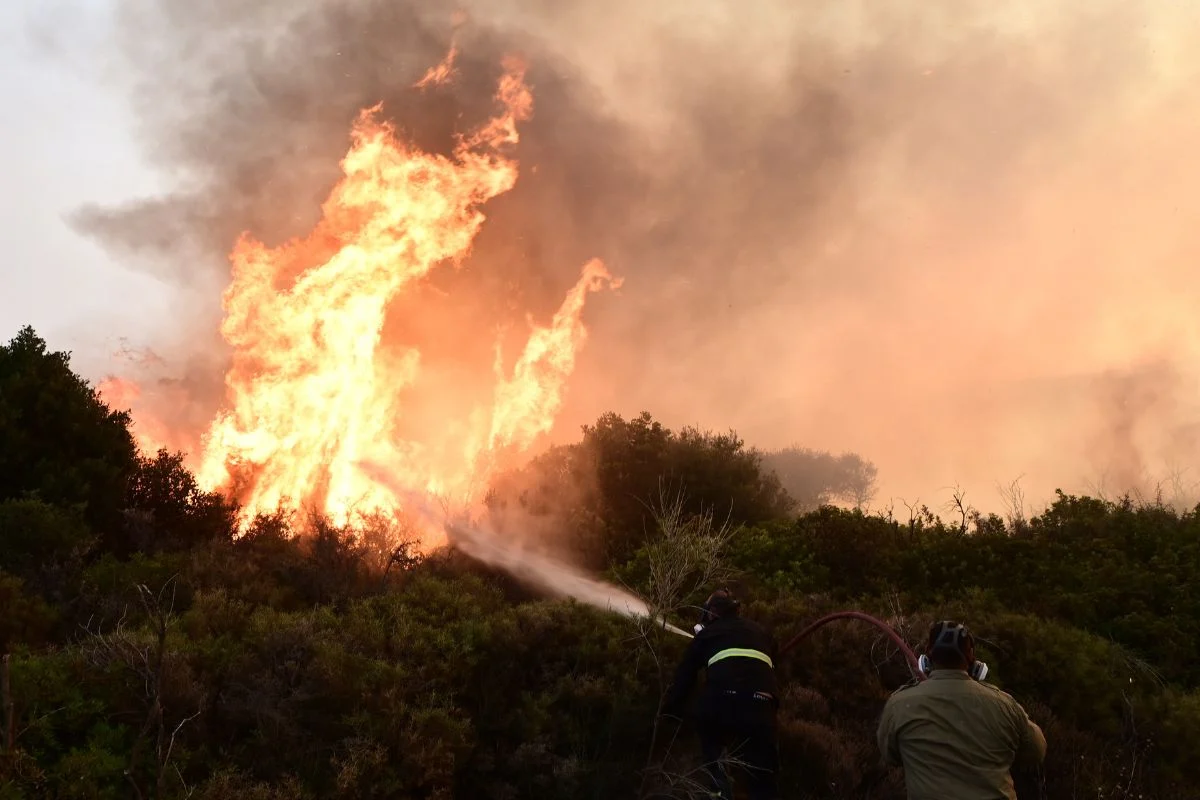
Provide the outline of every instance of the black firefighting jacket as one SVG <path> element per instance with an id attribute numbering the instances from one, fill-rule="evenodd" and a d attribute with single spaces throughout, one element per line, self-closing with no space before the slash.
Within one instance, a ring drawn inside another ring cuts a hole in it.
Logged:
<path id="1" fill-rule="evenodd" d="M 689 646 L 677 670 L 663 703 L 662 713 L 680 716 L 701 668 L 706 670 L 706 693 L 712 695 L 730 692 L 750 696 L 757 692 L 770 695 L 777 704 L 778 693 L 774 666 L 779 654 L 774 639 L 760 624 L 735 616 L 716 618 L 698 633 Z"/>

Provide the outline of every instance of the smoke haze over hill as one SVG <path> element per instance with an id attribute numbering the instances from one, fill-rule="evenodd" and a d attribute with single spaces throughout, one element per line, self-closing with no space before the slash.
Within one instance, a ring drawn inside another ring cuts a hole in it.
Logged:
<path id="1" fill-rule="evenodd" d="M 502 56 L 515 51 L 527 60 L 535 112 L 522 131 L 518 185 L 483 209 L 489 218 L 463 268 L 441 270 L 391 308 L 383 340 L 418 343 L 450 392 L 463 368 L 492 359 L 490 332 L 551 315 L 585 260 L 597 256 L 625 281 L 620 291 L 593 302 L 584 316 L 591 331 L 555 433 L 563 441 L 603 411 L 650 411 L 670 424 L 735 429 L 755 445 L 856 451 L 879 466 L 879 502 L 895 496 L 937 501 L 956 483 L 986 508 L 994 487 L 1020 476 L 1032 501 L 1063 489 L 1147 490 L 1174 472 L 1185 494 L 1200 468 L 1199 232 L 1188 213 L 1200 183 L 1193 147 L 1200 129 L 1200 12 L 1187 4 L 957 2 L 952 11 L 919 3 L 670 2 L 331 2 L 139 0 L 122 5 L 119 46 L 147 157 L 175 179 L 178 191 L 116 208 L 82 208 L 74 223 L 114 251 L 182 287 L 196 302 L 151 347 L 159 358 L 137 369 L 161 392 L 158 411 L 178 428 L 197 434 L 221 401 L 224 349 L 217 332 L 230 248 L 244 230 L 272 245 L 311 230 L 334 180 L 354 116 L 375 102 L 418 147 L 441 152 L 488 115 Z M 456 83 L 437 91 L 414 93 L 412 84 L 445 54 L 453 38 L 459 50 Z"/>

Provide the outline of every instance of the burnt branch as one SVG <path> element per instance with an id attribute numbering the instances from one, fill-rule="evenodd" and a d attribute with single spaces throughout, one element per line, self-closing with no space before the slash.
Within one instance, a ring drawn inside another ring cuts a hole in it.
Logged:
<path id="1" fill-rule="evenodd" d="M 163 797 L 172 755 L 178 735 L 186 725 L 200 715 L 200 710 L 182 719 L 172 728 L 167 724 L 164 691 L 168 676 L 169 638 L 176 619 L 174 611 L 177 597 L 177 576 L 173 576 L 156 592 L 144 584 L 136 584 L 135 588 L 145 620 L 142 626 L 135 628 L 128 624 L 128 607 L 110 631 L 86 628 L 89 635 L 84 647 L 85 658 L 94 669 L 121 669 L 132 675 L 141 686 L 140 697 L 145 715 L 132 749 L 124 774 L 137 798 L 145 797 L 146 793 L 138 778 L 147 744 L 153 743 L 153 796 Z"/>
<path id="2" fill-rule="evenodd" d="M 12 657 L 8 654 L 4 654 L 0 659 L 0 702 L 3 708 L 3 738 L 5 751 L 12 753 L 15 747 L 15 719 L 14 706 L 11 694 L 10 661 Z"/>

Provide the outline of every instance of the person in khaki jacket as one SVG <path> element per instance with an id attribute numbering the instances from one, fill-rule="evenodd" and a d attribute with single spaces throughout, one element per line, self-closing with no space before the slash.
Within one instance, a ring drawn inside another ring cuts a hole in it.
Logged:
<path id="1" fill-rule="evenodd" d="M 919 660 L 928 680 L 896 690 L 886 703 L 877 732 L 878 745 L 887 763 L 903 767 L 908 800 L 1017 800 L 1010 769 L 1015 765 L 1040 765 L 1046 754 L 1046 741 L 1042 732 L 1013 697 L 984 681 L 988 666 L 975 658 L 973 637 L 962 624 L 943 620 L 931 626 L 927 654 Z"/>

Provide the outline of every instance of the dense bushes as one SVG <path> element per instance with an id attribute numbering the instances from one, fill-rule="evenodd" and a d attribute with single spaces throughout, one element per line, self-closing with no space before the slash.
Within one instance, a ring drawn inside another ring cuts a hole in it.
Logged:
<path id="1" fill-rule="evenodd" d="M 748 449 L 735 434 L 714 435 L 687 428 L 676 434 L 645 414 L 628 421 L 611 412 L 584 429 L 580 444 L 555 448 L 534 460 L 523 469 L 497 479 L 488 503 L 501 520 L 516 512 L 522 526 L 545 532 L 548 545 L 561 547 L 567 541 L 571 557 L 599 570 L 628 559 L 653 531 L 652 506 L 662 494 L 672 495 L 684 490 L 685 510 L 695 513 L 710 510 L 736 524 L 758 524 L 789 514 L 794 504 L 775 474 L 763 469 L 761 453 Z"/>
<path id="2" fill-rule="evenodd" d="M 1183 514 L 1160 506 L 1145 507 L 1060 495 L 1047 511 L 1016 531 L 997 527 L 994 520 L 981 519 L 974 533 L 939 521 L 909 523 L 827 507 L 789 523 L 751 530 L 742 535 L 730 557 L 739 568 L 755 576 L 758 585 L 782 593 L 822 591 L 842 601 L 894 596 L 908 608 L 960 606 L 963 614 L 974 616 L 992 606 L 1034 614 L 1116 641 L 1154 666 L 1166 679 L 1193 688 L 1200 683 L 1200 509 Z M 961 601 L 974 598 L 965 608 Z"/>
<path id="3" fill-rule="evenodd" d="M 122 414 L 111 412 L 30 331 L 0 351 L 0 432 L 12 435 L 0 466 L 0 646 L 11 654 L 14 748 L 0 739 L 0 797 L 282 799 L 329 797 L 607 798 L 640 796 L 663 774 L 695 768 L 694 736 L 653 727 L 659 695 L 685 640 L 570 601 L 545 600 L 451 551 L 418 558 L 395 520 L 365 519 L 348 528 L 283 515 L 261 518 L 235 539 L 231 504 L 199 489 L 177 455 L 133 453 Z M 851 606 L 882 616 L 914 644 L 936 616 L 954 616 L 972 624 L 996 683 L 1017 696 L 1046 730 L 1051 749 L 1044 771 L 1017 776 L 1022 797 L 1200 797 L 1200 766 L 1193 757 L 1200 727 L 1200 513 L 1061 495 L 1042 515 L 1011 523 L 969 512 L 949 524 L 926 512 L 905 520 L 824 506 L 798 517 L 780 481 L 736 436 L 669 431 L 645 414 L 631 421 L 607 414 L 574 446 L 557 448 L 498 482 L 489 502 L 498 522 L 540 520 L 561 549 L 650 595 L 651 565 L 668 542 L 651 511 L 664 495 L 682 492 L 682 514 L 709 510 L 735 528 L 725 562 L 750 614 L 770 626 L 782 642 L 823 613 Z M 873 728 L 887 693 L 909 678 L 896 649 L 872 628 L 840 622 L 808 638 L 779 665 L 786 692 L 780 723 L 787 797 L 902 798 L 902 773 L 881 766 Z M 860 460 L 830 460 L 865 480 L 873 475 Z M 695 602 L 708 587 L 699 585 L 678 603 Z M 835 480 L 816 493 L 845 491 Z"/>

